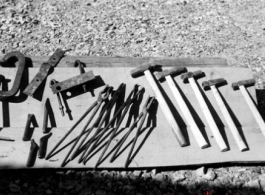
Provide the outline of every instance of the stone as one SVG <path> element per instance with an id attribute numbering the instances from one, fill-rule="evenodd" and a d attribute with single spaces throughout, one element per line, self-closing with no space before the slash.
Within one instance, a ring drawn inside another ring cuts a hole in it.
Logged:
<path id="1" fill-rule="evenodd" d="M 9 186 L 10 191 L 13 192 L 19 192 L 20 191 L 20 187 L 17 185 L 13 183 L 10 183 Z"/>
<path id="2" fill-rule="evenodd" d="M 132 173 L 136 176 L 139 177 L 141 175 L 142 171 L 136 170 Z"/>
<path id="3" fill-rule="evenodd" d="M 151 173 L 154 175 L 156 175 L 157 171 L 156 169 L 152 169 Z"/>
<path id="4" fill-rule="evenodd" d="M 206 170 L 205 167 L 202 167 L 196 170 L 196 175 L 197 177 L 201 177 L 205 174 Z"/>
<path id="5" fill-rule="evenodd" d="M 185 174 L 180 173 L 180 172 L 177 171 L 173 173 L 172 176 L 172 181 L 173 183 L 182 181 L 186 179 Z"/>
<path id="6" fill-rule="evenodd" d="M 202 176 L 203 179 L 213 181 L 216 177 L 216 175 L 214 171 L 212 170 L 208 170 L 206 174 Z"/>
<path id="7" fill-rule="evenodd" d="M 79 195 L 83 195 L 92 194 L 93 192 L 91 187 L 90 186 L 88 187 L 83 188 L 79 194 Z"/>
<path id="8" fill-rule="evenodd" d="M 265 174 L 261 174 L 260 176 L 259 174 L 259 179 L 263 181 L 264 180 L 265 182 Z"/>
<path id="9" fill-rule="evenodd" d="M 151 174 L 149 173 L 143 173 L 142 176 L 144 179 L 150 178 L 151 176 Z"/>
<path id="10" fill-rule="evenodd" d="M 106 192 L 103 190 L 97 190 L 95 194 L 98 195 L 106 195 Z"/>
<path id="11" fill-rule="evenodd" d="M 164 178 L 164 175 L 160 173 L 158 174 L 156 174 L 153 178 L 154 180 L 159 181 L 161 182 Z"/>
<path id="12" fill-rule="evenodd" d="M 47 189 L 46 191 L 46 195 L 47 193 L 48 195 L 54 193 L 49 189 Z"/>
<path id="13" fill-rule="evenodd" d="M 75 187 L 75 191 L 78 192 L 84 187 L 80 184 L 77 184 Z"/>
<path id="14" fill-rule="evenodd" d="M 258 180 L 250 180 L 252 181 L 248 181 L 246 185 L 247 185 L 247 187 L 256 189 L 260 189 L 260 184 Z"/>
<path id="15" fill-rule="evenodd" d="M 160 189 L 163 190 L 167 189 L 167 185 L 168 185 L 166 181 L 161 181 L 160 185 L 159 186 Z"/>
<path id="16" fill-rule="evenodd" d="M 260 186 L 264 193 L 265 191 L 265 180 L 261 180 L 260 182 Z"/>

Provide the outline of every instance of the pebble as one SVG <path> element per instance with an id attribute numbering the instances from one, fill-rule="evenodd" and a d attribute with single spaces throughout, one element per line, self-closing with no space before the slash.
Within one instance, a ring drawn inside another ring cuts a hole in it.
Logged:
<path id="1" fill-rule="evenodd" d="M 258 180 L 252 180 L 248 182 L 247 181 L 247 186 L 250 188 L 260 189 L 260 184 Z"/>
<path id="2" fill-rule="evenodd" d="M 260 186 L 263 191 L 265 192 L 265 180 L 261 180 L 260 182 Z"/>
<path id="3" fill-rule="evenodd" d="M 202 167 L 196 170 L 196 175 L 197 177 L 201 177 L 205 174 L 206 170 L 205 167 Z"/>
<path id="4" fill-rule="evenodd" d="M 106 195 L 106 192 L 103 190 L 97 190 L 96 193 L 96 195 Z"/>
<path id="5" fill-rule="evenodd" d="M 46 195 L 47 193 L 48 195 L 54 193 L 49 189 L 47 189 L 46 191 Z"/>
<path id="6" fill-rule="evenodd" d="M 206 174 L 201 177 L 207 180 L 213 181 L 216 177 L 216 175 L 214 171 L 212 170 L 208 170 Z"/>
<path id="7" fill-rule="evenodd" d="M 9 186 L 10 191 L 13 192 L 19 192 L 20 191 L 20 187 L 17 185 L 13 183 L 10 183 Z"/>
<path id="8" fill-rule="evenodd" d="M 78 192 L 84 187 L 80 184 L 77 184 L 75 187 L 75 191 Z"/>
<path id="9" fill-rule="evenodd" d="M 158 174 L 157 174 L 154 176 L 153 177 L 154 180 L 158 181 L 162 181 L 164 179 L 164 175 L 160 173 Z"/>
<path id="10" fill-rule="evenodd" d="M 173 173 L 172 176 L 172 181 L 173 183 L 182 181 L 186 179 L 185 174 L 180 173 L 180 172 L 177 171 Z"/>
<path id="11" fill-rule="evenodd" d="M 139 177 L 142 173 L 142 171 L 136 170 L 132 173 L 136 176 Z"/>

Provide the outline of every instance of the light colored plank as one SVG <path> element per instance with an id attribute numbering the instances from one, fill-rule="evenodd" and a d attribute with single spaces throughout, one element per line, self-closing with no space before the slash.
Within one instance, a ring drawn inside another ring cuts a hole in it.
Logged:
<path id="1" fill-rule="evenodd" d="M 199 69 L 205 72 L 206 77 L 198 80 L 199 85 L 205 80 L 223 77 L 227 80 L 228 85 L 224 86 L 219 89 L 242 126 L 245 137 L 249 146 L 250 150 L 245 152 L 240 152 L 229 130 L 225 128 L 226 137 L 230 146 L 230 150 L 226 152 L 220 152 L 215 140 L 207 126 L 207 123 L 189 84 L 183 84 L 179 76 L 174 78 L 204 125 L 206 126 L 206 132 L 212 146 L 203 150 L 199 148 L 192 134 L 188 127 L 187 131 L 190 142 L 190 146 L 181 148 L 177 142 L 171 129 L 159 107 L 156 115 L 156 125 L 155 127 L 130 165 L 130 167 L 182 166 L 183 165 L 195 165 L 222 162 L 264 162 L 264 156 L 261 150 L 265 139 L 258 128 L 253 116 L 250 111 L 240 91 L 233 91 L 231 87 L 231 83 L 239 80 L 252 78 L 252 73 L 250 69 L 236 68 L 227 67 L 215 68 L 204 67 Z M 57 125 L 58 128 L 51 129 L 53 134 L 50 140 L 48 150 L 49 151 L 53 146 L 96 99 L 98 97 L 92 97 L 90 93 L 86 93 L 71 99 L 66 100 L 72 112 L 73 120 L 69 120 L 68 116 L 62 117 L 58 108 L 58 104 L 56 96 L 52 93 L 48 85 L 50 79 L 55 78 L 60 81 L 64 80 L 66 76 L 70 78 L 79 74 L 79 70 L 75 68 L 67 68 L 63 69 L 55 69 L 54 73 L 48 77 L 42 102 L 29 97 L 23 103 L 9 103 L 4 107 L 9 109 L 10 128 L 4 128 L 1 132 L 1 136 L 5 136 L 16 139 L 16 142 L 5 142 L 1 141 L 0 153 L 1 158 L 0 165 L 1 168 L 24 168 L 26 163 L 30 142 L 23 142 L 22 137 L 27 118 L 28 113 L 32 113 L 36 115 L 37 122 L 42 128 L 43 112 L 43 106 L 46 96 L 50 98 Z M 85 70 L 93 70 L 95 75 L 100 75 L 103 81 L 116 89 L 121 82 L 126 83 L 126 97 L 136 83 L 145 87 L 145 91 L 143 101 L 150 95 L 154 95 L 152 90 L 145 77 L 140 77 L 135 79 L 131 78 L 129 73 L 132 67 L 100 68 L 92 67 Z M 169 87 L 166 82 L 161 84 L 163 90 L 167 95 L 176 119 L 182 129 L 186 129 L 186 123 Z M 66 149 L 49 161 L 37 159 L 36 164 L 33 168 L 58 168 L 65 154 Z M 221 121 L 217 122 L 219 128 L 223 125 L 227 126 L 215 100 L 211 91 L 204 92 L 216 111 Z M 127 149 L 113 164 L 105 162 L 99 167 L 115 167 L 119 168 L 123 166 L 128 151 Z M 32 137 L 38 144 L 40 136 L 43 136 L 41 128 L 36 128 Z M 1 73 L 5 75 L 14 75 L 15 69 L 7 69 L 1 68 Z M 69 139 L 76 136 L 86 121 L 84 121 L 69 137 Z M 93 167 L 99 153 L 97 153 L 85 167 Z M 39 68 L 30 68 L 29 75 L 31 80 L 37 72 Z M 75 160 L 65 167 L 83 167 L 85 166 L 77 164 Z M 254 87 L 247 89 L 255 101 L 256 96 Z M 0 126 L 3 126 L 3 116 L 8 112 L 4 111 L 0 116 Z M 140 137 L 136 146 L 136 148 L 147 132 L 146 130 Z M 192 71 L 198 70 L 198 67 L 191 67 L 187 70 Z M 103 87 L 94 90 L 96 96 Z M 1 103 L 0 109 L 2 109 L 4 103 Z M 196 123 L 200 121 L 195 117 Z M 12 86 L 12 81 L 8 84 Z M 199 128 L 204 128 L 201 124 Z M 115 146 L 112 142 L 111 147 Z M 139 106 L 142 108 L 143 103 Z M 121 125 L 124 126 L 126 121 Z"/>

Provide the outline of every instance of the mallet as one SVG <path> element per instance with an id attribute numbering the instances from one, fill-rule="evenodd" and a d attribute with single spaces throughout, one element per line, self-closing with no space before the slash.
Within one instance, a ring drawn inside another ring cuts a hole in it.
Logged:
<path id="1" fill-rule="evenodd" d="M 199 70 L 199 71 L 192 72 L 188 72 L 181 75 L 181 79 L 182 78 L 184 83 L 189 82 L 199 103 L 207 121 L 210 128 L 222 152 L 225 151 L 229 150 L 228 149 L 219 130 L 217 126 L 203 97 L 195 81 L 194 77 L 199 77 L 205 74 L 203 72 Z"/>
<path id="2" fill-rule="evenodd" d="M 211 89 L 218 105 L 225 119 L 227 124 L 230 129 L 235 140 L 240 150 L 240 151 L 244 151 L 248 148 L 247 147 L 241 136 L 238 131 L 238 130 L 225 105 L 217 89 L 217 87 L 219 87 L 227 84 L 226 80 L 222 78 L 218 78 L 220 79 L 215 79 L 203 82 L 202 85 L 205 91 Z"/>
<path id="3" fill-rule="evenodd" d="M 145 75 L 155 94 L 155 95 L 160 107 L 162 110 L 168 122 L 171 126 L 174 133 L 179 143 L 182 147 L 187 145 L 187 142 L 180 129 L 170 109 L 161 92 L 158 87 L 154 78 L 150 71 L 150 69 L 153 69 L 154 67 L 154 63 L 151 61 L 150 61 L 134 69 L 130 72 L 132 77 L 134 78 L 140 76 L 144 74 Z"/>
<path id="4" fill-rule="evenodd" d="M 262 118 L 255 105 L 248 93 L 246 89 L 246 87 L 253 86 L 255 84 L 255 80 L 254 79 L 251 79 L 247 80 L 243 80 L 238 82 L 232 83 L 232 88 L 235 90 L 241 89 L 240 90 L 244 97 L 255 118 L 261 130 L 265 137 L 265 124 L 263 119 Z"/>
<path id="5" fill-rule="evenodd" d="M 204 138 L 189 110 L 183 98 L 175 84 L 172 77 L 175 75 L 178 75 L 182 73 L 187 71 L 185 67 L 173 67 L 175 68 L 164 70 L 156 74 L 156 78 L 160 81 L 164 80 L 165 78 L 167 82 L 179 106 L 186 120 L 186 121 L 190 126 L 192 132 L 200 148 L 205 148 L 209 145 L 208 144 Z"/>

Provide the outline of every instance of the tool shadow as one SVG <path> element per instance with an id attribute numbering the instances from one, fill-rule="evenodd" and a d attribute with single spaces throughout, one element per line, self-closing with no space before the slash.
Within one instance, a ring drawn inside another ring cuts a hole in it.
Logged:
<path id="1" fill-rule="evenodd" d="M 224 97 L 223 96 L 220 92 L 218 88 L 217 87 L 218 93 L 219 93 L 221 98 L 225 105 L 234 123 L 237 128 L 239 133 L 247 147 L 248 148 L 242 151 L 242 152 L 244 151 L 248 151 L 250 149 L 248 144 L 246 140 L 246 138 L 243 132 L 242 126 L 238 119 L 234 113 L 231 108 L 228 104 Z"/>
<path id="2" fill-rule="evenodd" d="M 187 125 L 186 124 L 179 113 L 174 105 L 170 99 L 161 85 L 157 80 L 157 79 L 154 78 L 154 79 L 158 87 L 170 109 L 173 115 L 173 116 L 181 130 L 185 139 L 187 143 L 186 147 L 190 145 L 190 141 L 187 129 Z M 155 68 L 159 71 L 160 71 L 160 68 L 158 67 Z M 154 77 L 153 74 L 151 75 Z"/>

